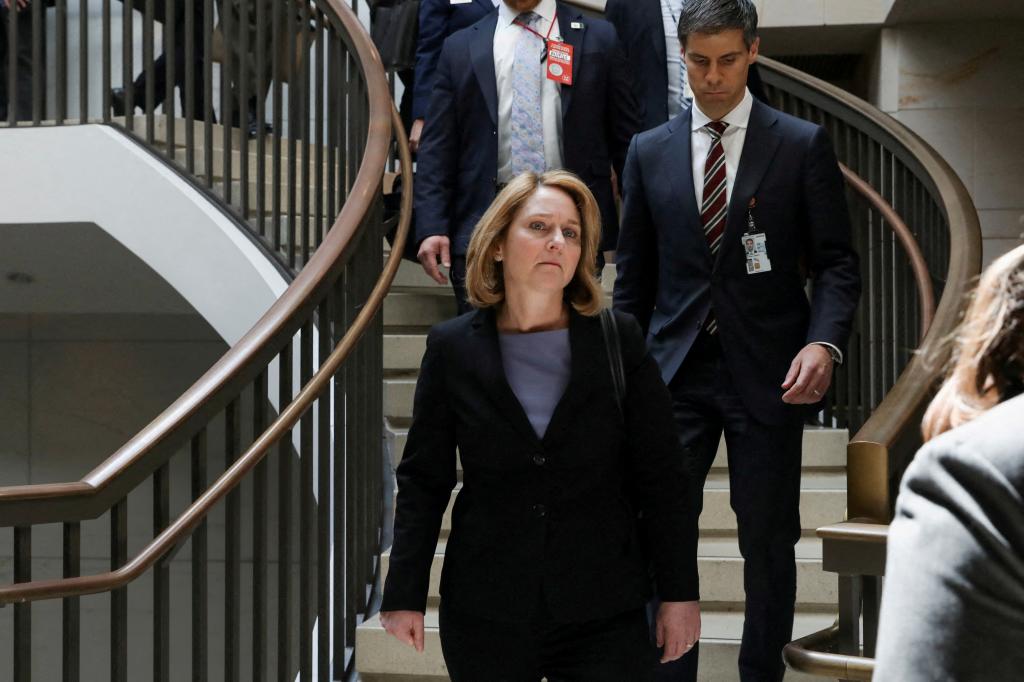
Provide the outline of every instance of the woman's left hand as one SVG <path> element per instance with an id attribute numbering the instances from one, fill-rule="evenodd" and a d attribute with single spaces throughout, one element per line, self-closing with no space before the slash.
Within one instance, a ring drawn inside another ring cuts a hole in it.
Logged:
<path id="1" fill-rule="evenodd" d="M 701 626 L 699 601 L 689 601 L 687 602 L 663 602 L 660 606 L 656 619 L 656 634 L 657 644 L 659 648 L 663 647 L 663 653 L 660 662 L 664 663 L 678 659 L 690 650 L 699 639 Z"/>

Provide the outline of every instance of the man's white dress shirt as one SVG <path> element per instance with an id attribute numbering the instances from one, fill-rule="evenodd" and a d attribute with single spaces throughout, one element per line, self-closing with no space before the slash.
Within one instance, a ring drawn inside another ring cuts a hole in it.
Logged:
<path id="1" fill-rule="evenodd" d="M 493 47 L 498 97 L 498 166 L 497 179 L 499 183 L 507 183 L 512 179 L 511 162 L 511 122 L 513 86 L 512 79 L 516 42 L 525 29 L 514 23 L 518 15 L 503 2 L 499 6 L 498 19 L 493 42 Z M 561 102 L 559 85 L 546 77 L 546 64 L 538 62 L 537 67 L 542 73 L 542 85 L 541 102 L 542 109 L 545 161 L 548 170 L 563 168 Z M 557 21 L 555 0 L 543 0 L 532 11 L 542 17 L 533 28 L 543 36 L 549 35 L 552 40 L 561 39 L 560 28 Z"/>

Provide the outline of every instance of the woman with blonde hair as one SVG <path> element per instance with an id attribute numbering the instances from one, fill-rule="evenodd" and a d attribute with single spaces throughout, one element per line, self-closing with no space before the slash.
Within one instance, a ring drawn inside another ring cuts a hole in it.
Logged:
<path id="1" fill-rule="evenodd" d="M 954 339 L 950 373 L 925 414 L 923 429 L 926 442 L 905 474 L 889 534 L 887 562 L 874 682 L 994 681 L 1020 679 L 1024 668 L 1024 513 L 1024 245 L 996 260 L 983 274 Z"/>
<path id="2" fill-rule="evenodd" d="M 456 450 L 462 463 L 462 485 L 455 500 L 440 583 L 440 636 L 448 673 L 453 681 L 613 681 L 649 679 L 654 655 L 644 611 L 650 583 L 645 545 L 649 548 L 663 605 L 657 619 L 659 644 L 665 644 L 664 661 L 680 657 L 699 636 L 699 608 L 685 598 L 695 588 L 696 558 L 685 554 L 686 514 L 683 460 L 675 434 L 669 395 L 634 320 L 620 313 L 602 320 L 603 293 L 594 275 L 600 232 L 599 209 L 587 186 L 569 172 L 520 175 L 505 187 L 476 227 L 467 252 L 467 291 L 476 310 L 432 328 L 415 393 L 413 421 L 398 474 L 394 540 L 380 618 L 387 631 L 422 652 L 430 570 L 445 509 L 458 479 Z M 640 511 L 644 518 L 643 539 L 637 520 Z"/>

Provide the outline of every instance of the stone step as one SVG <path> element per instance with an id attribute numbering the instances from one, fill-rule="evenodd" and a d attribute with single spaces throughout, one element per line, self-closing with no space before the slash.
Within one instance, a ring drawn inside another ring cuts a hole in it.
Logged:
<path id="1" fill-rule="evenodd" d="M 214 147 L 211 153 L 211 168 L 214 179 L 219 181 L 223 179 L 225 152 L 222 147 Z M 248 143 L 247 157 L 249 177 L 256 178 L 258 172 L 259 156 L 256 152 L 257 144 L 256 139 L 250 139 Z M 195 152 L 194 174 L 202 176 L 207 175 L 205 163 L 206 161 L 201 139 L 198 139 Z M 264 139 L 265 161 L 265 178 L 270 182 L 273 177 L 273 167 L 271 155 L 274 149 L 272 138 L 268 137 Z M 280 178 L 282 186 L 286 184 L 289 170 L 288 163 L 288 142 L 285 138 L 281 144 L 281 155 Z M 187 151 L 184 146 L 184 138 L 176 138 L 174 160 L 184 168 L 187 161 Z M 235 147 L 230 154 L 232 176 L 237 179 L 240 175 L 242 154 L 239 148 Z M 308 161 L 311 182 L 315 180 L 316 166 L 315 159 L 311 157 Z M 300 152 L 297 157 L 296 170 L 296 178 L 301 178 L 303 163 Z M 321 167 L 325 184 L 328 177 L 328 169 L 325 150 Z M 311 148 L 310 153 L 315 155 L 315 148 Z"/>
<path id="2" fill-rule="evenodd" d="M 389 377 L 384 379 L 384 416 L 390 418 L 411 416 L 416 382 L 416 378 L 397 378 Z"/>
<path id="3" fill-rule="evenodd" d="M 845 518 L 847 493 L 845 483 L 845 475 L 811 471 L 804 471 L 801 480 L 801 496 L 800 505 L 801 527 L 804 531 L 811 532 L 822 526 L 840 521 Z M 703 508 L 700 518 L 699 528 L 702 534 L 731 534 L 736 532 L 736 519 L 730 504 L 727 472 L 712 472 L 703 492 Z M 459 483 L 453 490 L 442 520 L 441 537 L 446 538 L 451 529 L 451 512 L 454 501 L 461 488 Z"/>
<path id="4" fill-rule="evenodd" d="M 719 604 L 731 604 L 740 609 L 744 600 L 743 581 L 743 560 L 740 554 L 737 540 L 734 536 L 726 538 L 715 538 L 700 541 L 698 548 L 698 565 L 701 583 L 701 596 L 704 601 Z M 797 546 L 797 601 L 799 606 L 834 609 L 838 599 L 836 576 L 824 572 L 821 567 L 821 541 L 817 538 L 809 536 L 800 540 Z M 432 561 L 428 595 L 431 604 L 436 604 L 440 598 L 439 590 L 441 570 L 444 557 L 445 542 L 440 541 Z M 389 550 L 382 555 L 382 570 L 385 577 L 389 568 L 390 554 Z"/>
<path id="5" fill-rule="evenodd" d="M 384 334 L 383 344 L 384 348 L 384 371 L 418 371 L 425 351 L 426 339 L 426 334 L 422 333 L 412 334 Z"/>
<path id="6" fill-rule="evenodd" d="M 247 137 L 247 132 L 242 132 L 238 127 L 230 127 L 230 147 L 234 153 L 239 150 L 244 135 L 248 141 L 248 151 L 251 156 L 256 154 L 256 139 Z M 165 147 L 168 136 L 168 118 L 162 114 L 155 114 L 153 132 L 155 143 L 163 143 Z M 202 156 L 205 138 L 205 121 L 197 120 L 192 123 L 197 158 Z M 174 135 L 175 147 L 184 147 L 186 136 L 186 120 L 182 118 L 174 118 Z M 224 126 L 218 123 L 211 126 L 214 151 L 224 150 Z M 137 113 L 133 119 L 134 130 L 139 136 L 146 136 L 146 115 Z M 289 157 L 289 143 L 287 137 L 282 136 L 281 144 L 282 156 L 282 163 L 286 164 Z M 300 159 L 303 152 L 301 140 L 296 140 L 296 153 Z M 268 156 L 272 146 L 272 136 L 268 135 L 265 139 Z M 309 159 L 315 154 L 316 146 L 315 142 L 308 145 Z M 126 126 L 126 117 L 112 117 L 112 121 Z M 136 104 L 142 100 L 136 99 Z"/>
<path id="7" fill-rule="evenodd" d="M 842 469 L 846 467 L 846 447 L 849 439 L 847 429 L 808 427 L 804 429 L 803 444 L 803 468 Z M 390 422 L 387 429 L 389 441 L 392 445 L 391 451 L 394 468 L 400 463 L 408 435 L 408 428 L 392 426 Z M 720 442 L 712 470 L 723 470 L 727 468 L 727 458 L 724 437 Z M 396 417 L 408 419 L 411 415 L 411 411 L 406 415 L 388 415 L 394 421 Z"/>
<path id="8" fill-rule="evenodd" d="M 404 259 L 399 268 L 393 283 L 393 291 L 405 291 L 410 289 L 444 293 L 450 296 L 454 299 L 451 288 L 449 283 L 439 284 L 427 276 L 421 265 Z M 447 277 L 447 270 L 442 268 L 443 272 Z M 448 317 L 454 317 L 454 307 L 452 313 Z M 387 258 L 388 252 L 386 251 L 384 257 Z"/>
<path id="9" fill-rule="evenodd" d="M 419 327 L 428 328 L 455 315 L 456 311 L 455 299 L 449 288 L 436 287 L 425 291 L 412 291 L 408 292 L 392 291 L 384 300 L 384 327 Z"/>
<path id="10" fill-rule="evenodd" d="M 380 625 L 379 615 L 373 616 L 357 628 L 356 641 L 356 667 L 363 682 L 440 682 L 449 680 L 440 647 L 437 609 L 429 608 L 425 617 L 425 651 L 421 654 L 387 634 Z M 743 614 L 737 611 L 719 611 L 705 610 L 702 614 L 702 629 L 698 682 L 732 682 L 738 679 L 736 665 L 742 628 Z M 835 621 L 833 613 L 797 613 L 794 625 L 794 639 L 828 627 Z M 824 682 L 826 678 L 807 676 L 788 672 L 785 679 L 800 682 Z"/>

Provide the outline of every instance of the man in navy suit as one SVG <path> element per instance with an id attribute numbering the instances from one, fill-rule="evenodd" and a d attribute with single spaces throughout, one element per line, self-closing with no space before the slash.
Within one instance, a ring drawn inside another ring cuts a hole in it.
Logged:
<path id="1" fill-rule="evenodd" d="M 608 0 L 604 15 L 615 27 L 634 70 L 637 98 L 644 109 L 643 129 L 648 130 L 674 118 L 692 101 L 692 93 L 686 84 L 686 69 L 679 49 L 677 30 L 680 8 L 684 0 Z M 769 103 L 756 64 L 750 64 L 747 86 L 754 98 Z"/>
<path id="2" fill-rule="evenodd" d="M 593 192 L 602 213 L 604 251 L 615 248 L 618 221 L 611 177 L 613 168 L 620 178 L 630 140 L 640 127 L 628 64 L 613 27 L 604 20 L 588 18 L 568 5 L 551 0 L 504 0 L 498 11 L 447 39 L 438 60 L 435 84 L 419 150 L 415 198 L 418 257 L 427 273 L 439 283 L 446 281 L 437 264 L 447 266 L 461 311 L 468 310 L 463 285 L 466 249 L 473 228 L 494 199 L 497 190 L 521 172 L 563 168 L 578 174 Z"/>
<path id="3" fill-rule="evenodd" d="M 829 138 L 823 128 L 779 112 L 753 99 L 745 85 L 749 67 L 758 58 L 757 15 L 752 0 L 685 0 L 678 29 L 695 103 L 674 119 L 633 139 L 624 172 L 623 214 L 617 259 L 615 307 L 633 314 L 647 334 L 649 347 L 673 396 L 675 417 L 691 478 L 703 487 L 723 431 L 728 447 L 730 500 L 737 517 L 739 548 L 744 558 L 745 620 L 739 658 L 742 681 L 780 680 L 784 672 L 780 650 L 791 638 L 796 593 L 795 546 L 801 531 L 799 515 L 802 421 L 806 406 L 819 403 L 829 387 L 834 364 L 841 362 L 860 292 L 858 260 L 850 245 L 850 224 L 840 171 Z M 695 680 L 697 649 L 659 670 L 659 679 Z M 690 547 L 697 552 L 697 521 L 702 505 L 701 489 L 693 490 Z M 813 286 L 809 301 L 804 289 L 808 276 Z"/>
<path id="4" fill-rule="evenodd" d="M 475 23 L 496 9 L 501 0 L 422 0 L 420 5 L 415 72 L 411 113 L 414 120 L 409 139 L 412 151 L 418 151 L 431 94 L 433 90 L 437 64 L 444 41 L 452 34 Z"/>

